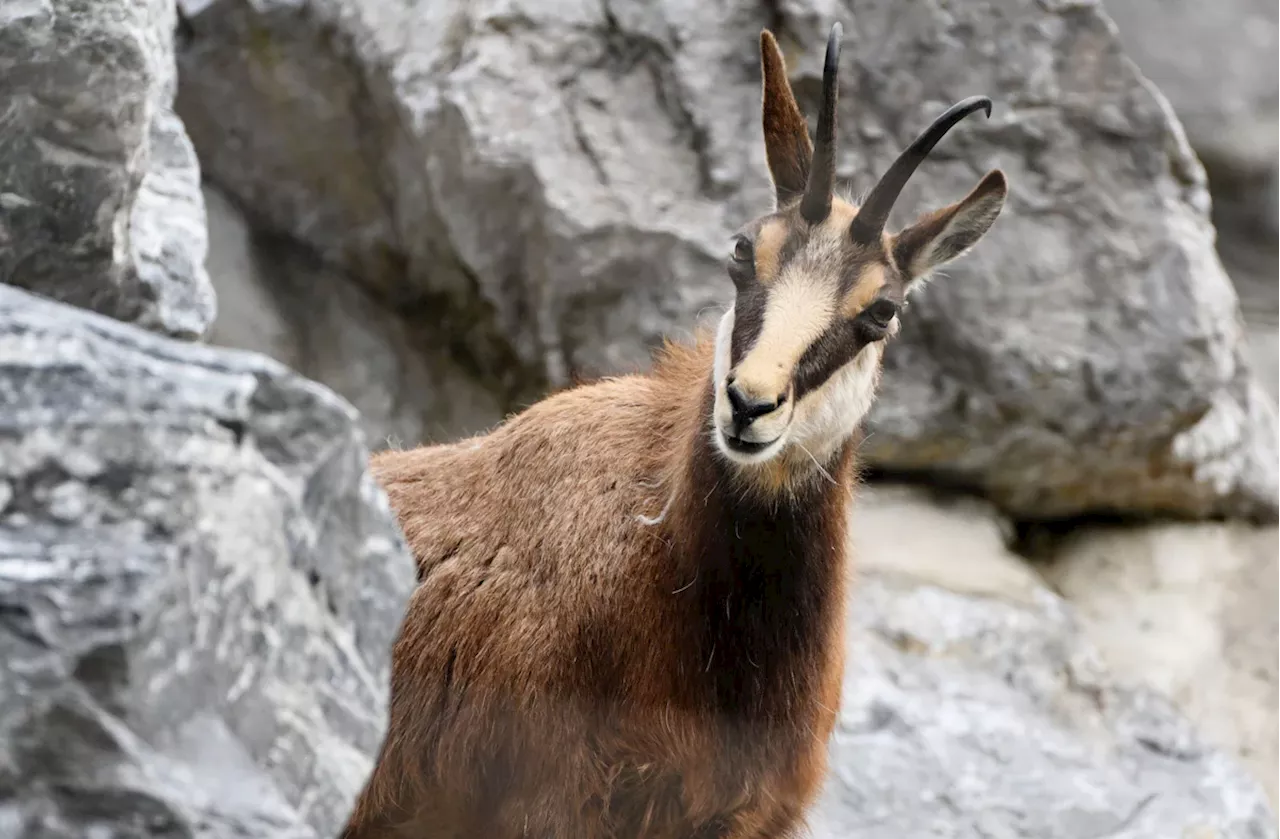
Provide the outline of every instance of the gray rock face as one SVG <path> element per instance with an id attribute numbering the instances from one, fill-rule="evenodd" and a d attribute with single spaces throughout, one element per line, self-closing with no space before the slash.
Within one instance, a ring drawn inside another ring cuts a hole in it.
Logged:
<path id="1" fill-rule="evenodd" d="M 854 608 L 861 624 L 850 640 L 852 651 L 839 723 L 832 744 L 832 771 L 811 823 L 814 839 L 890 839 L 931 836 L 982 839 L 993 836 L 1044 839 L 1199 837 L 1258 839 L 1276 836 L 1276 820 L 1259 785 L 1224 754 L 1205 745 L 1187 722 L 1154 693 L 1122 689 L 1097 666 L 1060 601 L 1043 591 L 1034 606 L 975 599 L 925 585 L 895 583 L 874 576 L 864 581 Z"/>
<path id="2" fill-rule="evenodd" d="M 253 235 L 238 210 L 215 189 L 205 189 L 210 235 L 209 275 L 219 296 L 221 315 L 208 334 L 210 343 L 262 352 L 311 379 L 322 381 L 353 404 L 372 446 L 404 446 L 432 440 L 450 440 L 501 421 L 504 413 L 494 394 L 450 356 L 417 333 L 402 317 L 333 267 L 320 263 L 311 252 L 292 241 Z"/>
<path id="3" fill-rule="evenodd" d="M 853 601 L 843 704 L 831 748 L 831 774 L 811 822 L 813 839 L 898 839 L 939 835 L 959 839 L 1066 839 L 1182 837 L 1261 839 L 1277 836 L 1276 820 L 1261 786 L 1223 752 L 1206 745 L 1169 703 L 1144 689 L 1132 689 L 1104 670 L 1066 604 L 1043 586 L 1021 560 L 1004 548 L 998 519 L 980 504 L 943 505 L 910 492 L 862 491 L 853 511 L 853 537 L 862 574 Z"/>
<path id="4" fill-rule="evenodd" d="M 1080 528 L 1060 542 L 1046 567 L 1051 584 L 1070 601 L 1088 634 L 1099 647 L 1109 668 L 1151 685 L 1173 701 L 1204 735 L 1237 755 L 1253 775 L 1261 780 L 1273 807 L 1280 803 L 1277 709 L 1280 705 L 1280 616 L 1279 534 L 1276 527 L 1252 528 L 1220 523 L 1170 523 L 1133 528 Z"/>
<path id="5" fill-rule="evenodd" d="M 409 318 L 412 331 L 487 375 L 501 405 L 512 408 L 570 380 L 646 365 L 650 347 L 732 299 L 723 265 L 730 231 L 771 206 L 760 133 L 757 34 L 763 25 L 777 30 L 790 57 L 797 93 L 814 114 L 822 44 L 833 19 L 845 23 L 840 174 L 855 190 L 864 190 L 917 131 L 950 102 L 978 91 L 993 96 L 996 112 L 953 131 L 905 193 L 894 222 L 962 195 L 989 166 L 1007 170 L 1012 187 L 1006 211 L 978 249 L 925 291 L 894 349 L 866 452 L 884 470 L 944 477 L 987 494 L 1016 516 L 1032 518 L 1103 510 L 1275 516 L 1277 504 L 1276 418 L 1246 369 L 1236 296 L 1214 252 L 1204 177 L 1165 101 L 1134 70 L 1098 3 L 1001 0 L 978 4 L 836 3 L 722 4 L 612 0 L 606 4 L 381 0 L 204 0 L 186 3 L 192 37 L 178 57 L 183 76 L 177 104 L 212 179 L 255 213 L 254 224 L 297 238 Z"/>
<path id="6" fill-rule="evenodd" d="M 1125 48 L 1143 72 L 1166 94 L 1186 129 L 1191 144 L 1214 174 L 1240 183 L 1237 198 L 1247 200 L 1252 222 L 1269 226 L 1274 240 L 1277 225 L 1275 184 L 1280 135 L 1277 128 L 1280 87 L 1275 70 L 1280 52 L 1280 13 L 1270 0 L 1219 0 L 1210 4 L 1191 0 L 1106 0 L 1106 8 L 1117 25 Z"/>
<path id="7" fill-rule="evenodd" d="M 0 9 L 0 182 L 0 281 L 168 334 L 190 338 L 202 334 L 214 317 L 215 301 L 204 270 L 206 239 L 198 163 L 193 148 L 171 106 L 175 84 L 172 31 L 176 21 L 172 0 L 142 0 L 130 4 L 97 0 L 7 0 Z"/>
<path id="8" fill-rule="evenodd" d="M 9 287 L 0 288 L 0 440 L 0 662 L 0 836 L 31 837 L 333 837 L 343 822 L 383 737 L 390 649 L 415 575 L 385 499 L 365 470 L 367 454 L 352 409 L 331 392 L 255 355 L 176 342 Z"/>
<path id="9" fill-rule="evenodd" d="M 1196 3 L 1192 0 L 1106 0 L 1107 10 L 1116 21 L 1125 50 L 1168 98 L 1187 130 L 1187 137 L 1210 174 L 1213 193 L 1213 214 L 1220 232 L 1224 224 L 1280 241 L 1280 59 L 1280 6 L 1268 0 L 1223 0 L 1219 3 Z M 1272 264 L 1271 275 L 1280 274 L 1280 269 Z"/>

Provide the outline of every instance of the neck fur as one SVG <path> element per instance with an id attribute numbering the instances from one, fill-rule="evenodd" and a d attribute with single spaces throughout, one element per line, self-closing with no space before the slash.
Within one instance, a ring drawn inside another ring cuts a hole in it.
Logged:
<path id="1" fill-rule="evenodd" d="M 689 702 L 710 703 L 726 718 L 759 727 L 761 718 L 784 720 L 801 693 L 821 692 L 827 654 L 841 629 L 845 588 L 845 540 L 848 506 L 855 477 L 852 432 L 827 451 L 825 459 L 786 457 L 748 470 L 724 457 L 714 442 L 711 420 L 714 398 L 713 359 L 705 342 L 697 349 L 669 357 L 660 375 L 673 385 L 672 396 L 681 405 L 676 444 L 668 453 L 672 494 L 656 524 L 670 547 L 671 564 L 662 577 L 670 576 L 675 624 L 682 627 L 681 649 L 688 649 Z"/>

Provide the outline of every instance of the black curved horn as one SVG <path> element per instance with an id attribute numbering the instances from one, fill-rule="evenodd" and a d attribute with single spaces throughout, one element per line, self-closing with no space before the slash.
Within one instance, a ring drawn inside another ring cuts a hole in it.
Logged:
<path id="1" fill-rule="evenodd" d="M 823 73 L 822 103 L 818 119 L 816 141 L 808 179 L 800 207 L 801 216 L 812 224 L 820 223 L 828 217 L 831 208 L 835 169 L 835 130 L 838 87 L 838 66 L 842 25 L 837 21 L 832 27 L 827 44 Z"/>
<path id="2" fill-rule="evenodd" d="M 855 241 L 866 244 L 877 242 L 882 233 L 890 213 L 903 188 L 915 170 L 947 132 L 962 119 L 981 108 L 989 118 L 992 106 L 991 100 L 983 96 L 973 96 L 956 103 L 934 121 L 895 161 L 878 182 L 860 209 L 851 226 L 851 235 Z"/>

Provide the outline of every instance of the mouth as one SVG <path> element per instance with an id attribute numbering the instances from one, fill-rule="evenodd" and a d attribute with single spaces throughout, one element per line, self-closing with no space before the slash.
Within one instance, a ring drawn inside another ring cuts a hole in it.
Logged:
<path id="1" fill-rule="evenodd" d="M 771 459 L 780 450 L 785 432 L 772 440 L 760 442 L 745 439 L 733 433 L 734 429 L 718 426 L 715 433 L 717 445 L 723 455 L 732 461 L 742 465 L 759 464 Z"/>
<path id="2" fill-rule="evenodd" d="M 734 436 L 726 432 L 722 432 L 722 437 L 727 448 L 736 453 L 744 455 L 753 455 L 758 454 L 764 451 L 774 444 L 776 440 L 764 442 L 756 442 L 748 441 L 740 437 Z"/>

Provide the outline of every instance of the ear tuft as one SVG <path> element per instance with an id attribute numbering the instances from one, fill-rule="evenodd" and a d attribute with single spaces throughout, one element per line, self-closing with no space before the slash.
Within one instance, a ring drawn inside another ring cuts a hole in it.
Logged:
<path id="1" fill-rule="evenodd" d="M 991 171 L 960 201 L 923 216 L 894 237 L 892 246 L 895 260 L 911 282 L 924 278 L 936 268 L 959 257 L 970 249 L 985 235 L 1001 212 L 1007 195 L 1007 178 L 999 169 Z"/>
<path id="2" fill-rule="evenodd" d="M 762 122 L 767 161 L 779 205 L 802 195 L 806 188 L 813 152 L 807 124 L 795 98 L 789 82 L 784 58 L 773 34 L 765 28 L 760 35 L 760 44 L 762 75 Z"/>
<path id="3" fill-rule="evenodd" d="M 998 196 L 999 206 L 995 207 L 997 215 L 1003 205 L 1007 192 L 1008 187 L 1006 175 L 999 168 L 988 172 L 974 189 L 970 192 L 970 197 L 977 196 Z"/>

